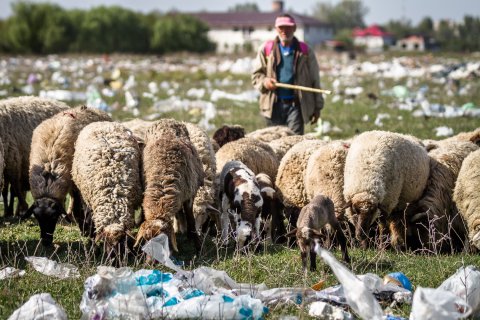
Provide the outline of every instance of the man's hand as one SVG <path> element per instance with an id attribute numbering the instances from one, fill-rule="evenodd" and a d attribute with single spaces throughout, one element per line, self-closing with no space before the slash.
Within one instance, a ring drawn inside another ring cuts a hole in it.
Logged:
<path id="1" fill-rule="evenodd" d="M 274 78 L 266 77 L 265 77 L 263 81 L 263 86 L 269 90 L 273 91 L 274 90 L 276 89 L 276 80 Z"/>
<path id="2" fill-rule="evenodd" d="M 312 125 L 316 124 L 320 116 L 320 112 L 319 111 L 315 111 L 310 120 L 312 121 L 310 122 Z"/>

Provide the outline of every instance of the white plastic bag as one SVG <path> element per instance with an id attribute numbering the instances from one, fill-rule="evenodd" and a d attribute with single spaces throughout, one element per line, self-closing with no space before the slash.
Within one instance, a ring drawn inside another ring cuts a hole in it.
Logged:
<path id="1" fill-rule="evenodd" d="M 343 287 L 346 300 L 348 304 L 361 318 L 371 320 L 381 320 L 383 316 L 383 311 L 376 299 L 361 280 L 359 279 L 332 255 L 331 253 L 324 249 L 317 243 L 315 246 L 315 251 L 330 267 Z"/>
<path id="2" fill-rule="evenodd" d="M 48 276 L 52 276 L 57 277 L 61 279 L 71 278 L 75 278 L 80 277 L 78 270 L 78 268 L 71 264 L 65 263 L 58 263 L 54 261 L 44 257 L 38 257 L 30 256 L 25 258 L 33 267 L 37 271 Z"/>
<path id="3" fill-rule="evenodd" d="M 338 307 L 333 306 L 325 302 L 321 301 L 315 301 L 310 305 L 309 310 L 309 315 L 315 317 L 319 317 L 325 320 L 354 320 L 353 316 L 349 313 Z"/>
<path id="4" fill-rule="evenodd" d="M 14 312 L 7 320 L 67 320 L 67 316 L 65 312 L 62 307 L 55 302 L 49 293 L 41 293 L 33 296 L 21 307 Z"/>
<path id="5" fill-rule="evenodd" d="M 412 310 L 410 316 L 410 320 L 423 320 L 427 319 L 444 320 L 462 319 L 469 316 L 471 312 L 471 309 L 466 302 L 452 293 L 439 288 L 437 289 L 417 287 L 413 297 Z"/>
<path id="6" fill-rule="evenodd" d="M 21 277 L 25 275 L 25 270 L 22 270 L 11 267 L 6 267 L 0 270 L 0 280 L 3 280 L 9 278 Z"/>
<path id="7" fill-rule="evenodd" d="M 179 267 L 170 259 L 170 253 L 168 241 L 168 236 L 164 234 L 160 234 L 160 235 L 150 240 L 142 247 L 142 251 L 143 251 L 148 255 L 152 256 L 156 260 L 171 269 L 182 274 L 187 273 Z"/>
<path id="8" fill-rule="evenodd" d="M 476 316 L 480 315 L 480 271 L 474 266 L 471 265 L 464 268 L 462 267 L 457 270 L 456 273 L 444 281 L 438 288 L 441 289 L 452 292 L 452 293 L 461 298 L 468 303 L 472 310 L 472 315 Z"/>

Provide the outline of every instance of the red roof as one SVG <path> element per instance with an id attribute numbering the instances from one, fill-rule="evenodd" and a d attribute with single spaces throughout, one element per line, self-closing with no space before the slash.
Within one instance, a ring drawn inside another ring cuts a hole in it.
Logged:
<path id="1" fill-rule="evenodd" d="M 385 31 L 379 26 L 375 24 L 363 29 L 361 28 L 355 28 L 353 31 L 353 36 L 356 37 L 376 36 L 383 37 L 387 37 L 391 36 L 391 34 Z"/>

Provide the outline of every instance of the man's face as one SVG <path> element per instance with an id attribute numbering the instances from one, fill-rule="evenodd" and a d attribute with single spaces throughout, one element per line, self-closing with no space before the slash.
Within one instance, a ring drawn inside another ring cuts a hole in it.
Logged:
<path id="1" fill-rule="evenodd" d="M 293 35 L 296 29 L 296 26 L 279 26 L 277 27 L 276 28 L 277 32 L 280 39 L 280 40 L 285 41 L 290 41 L 293 39 Z"/>

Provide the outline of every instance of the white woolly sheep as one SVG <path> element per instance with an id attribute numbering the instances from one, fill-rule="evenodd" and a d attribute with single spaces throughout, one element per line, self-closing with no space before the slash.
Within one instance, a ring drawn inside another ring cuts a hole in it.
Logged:
<path id="1" fill-rule="evenodd" d="M 411 217 L 408 235 L 410 236 L 409 245 L 412 249 L 423 248 L 427 248 L 431 251 L 440 251 L 459 250 L 463 249 L 463 242 L 466 232 L 464 221 L 458 214 L 452 199 L 454 186 L 463 161 L 470 153 L 478 149 L 478 146 L 473 143 L 453 140 L 438 141 L 435 148 L 429 150 L 430 162 L 430 174 L 428 179 L 427 186 L 421 198 L 417 201 L 407 207 L 407 215 Z"/>
<path id="2" fill-rule="evenodd" d="M 306 270 L 307 262 L 307 255 L 310 254 L 310 271 L 316 271 L 316 260 L 315 245 L 322 237 L 321 231 L 327 224 L 331 227 L 339 244 L 340 244 L 342 252 L 342 256 L 345 262 L 349 263 L 350 259 L 348 253 L 346 239 L 335 214 L 334 204 L 330 198 L 319 194 L 317 194 L 307 205 L 302 208 L 296 226 L 296 228 L 289 232 L 288 236 L 296 235 L 297 241 L 301 252 L 302 266 L 304 270 Z"/>
<path id="3" fill-rule="evenodd" d="M 140 205 L 142 198 L 142 188 L 140 176 L 140 168 L 141 156 L 138 144 L 131 131 L 119 123 L 109 122 L 95 122 L 86 126 L 80 133 L 76 142 L 72 170 L 72 178 L 81 195 L 84 206 L 84 216 L 80 216 L 76 210 L 74 210 L 75 217 L 84 234 L 89 233 L 93 235 L 93 226 L 96 236 L 96 240 L 104 240 L 108 246 L 114 247 L 124 239 L 134 224 L 134 211 Z M 94 226 L 89 225 L 91 219 Z"/>
<path id="4" fill-rule="evenodd" d="M 66 215 L 64 204 L 66 196 L 72 189 L 73 184 L 71 174 L 72 163 L 74 154 L 74 145 L 81 130 L 90 123 L 98 121 L 111 121 L 111 117 L 106 112 L 82 106 L 63 111 L 42 122 L 33 132 L 30 156 L 30 173 L 29 177 L 31 192 L 34 202 L 24 215 L 24 219 L 34 214 L 39 223 L 41 232 L 41 238 L 44 245 L 51 245 L 53 238 L 53 234 L 60 215 Z"/>
<path id="5" fill-rule="evenodd" d="M 480 249 L 480 199 L 479 195 L 480 185 L 480 149 L 478 149 L 465 158 L 462 164 L 455 186 L 453 198 L 461 215 L 466 222 L 468 231 L 468 237 L 472 245 L 478 249 Z"/>
<path id="6" fill-rule="evenodd" d="M 264 142 L 267 143 L 272 141 L 286 136 L 290 136 L 295 135 L 295 134 L 296 133 L 286 126 L 271 126 L 260 129 L 258 129 L 254 131 L 247 134 L 246 137 L 253 138 Z"/>
<path id="7" fill-rule="evenodd" d="M 146 133 L 149 127 L 153 122 L 136 118 L 131 120 L 127 121 L 121 123 L 130 130 L 131 130 L 133 134 L 143 140 L 145 139 Z"/>
<path id="8" fill-rule="evenodd" d="M 11 195 L 18 197 L 17 214 L 23 213 L 28 209 L 28 205 L 25 199 L 26 193 L 29 189 L 28 177 L 30 148 L 33 130 L 44 120 L 59 112 L 69 108 L 65 103 L 56 100 L 40 98 L 31 96 L 24 96 L 0 100 L 0 136 L 2 140 L 4 149 L 4 158 L 5 164 L 3 174 L 5 188 L 11 187 Z M 13 215 L 13 198 L 10 202 L 6 198 L 6 192 L 2 192 L 4 196 L 5 216 Z"/>
<path id="9" fill-rule="evenodd" d="M 268 142 L 269 146 L 272 148 L 276 155 L 278 160 L 280 161 L 287 152 L 289 150 L 296 144 L 304 140 L 316 140 L 316 138 L 312 136 L 306 135 L 292 135 L 288 136 L 285 136 Z"/>
<path id="10" fill-rule="evenodd" d="M 189 237 L 194 241 L 195 249 L 199 252 L 201 244 L 195 228 L 195 220 L 193 214 L 193 203 L 197 190 L 204 182 L 204 174 L 201 161 L 195 148 L 189 138 L 189 134 L 185 125 L 172 119 L 161 119 L 150 126 L 147 131 L 143 156 L 144 183 L 145 189 L 143 205 L 145 220 L 140 227 L 137 236 L 137 244 L 143 239 L 148 240 L 162 233 L 167 235 L 173 250 L 178 251 L 174 225 L 174 219 L 182 226 L 185 222 Z"/>
<path id="11" fill-rule="evenodd" d="M 385 224 L 389 227 L 392 245 L 397 248 L 405 247 L 405 228 L 404 221 L 409 220 L 403 217 L 403 212 L 407 204 L 419 199 L 426 185 L 429 174 L 429 158 L 427 152 L 423 146 L 415 142 L 416 139 L 401 134 L 383 131 L 369 131 L 361 134 L 354 138 L 345 161 L 344 188 L 344 196 L 352 212 L 352 222 L 355 226 L 357 239 L 362 242 L 362 246 L 366 246 L 368 234 L 372 223 L 380 217 L 380 234 L 383 235 Z"/>

